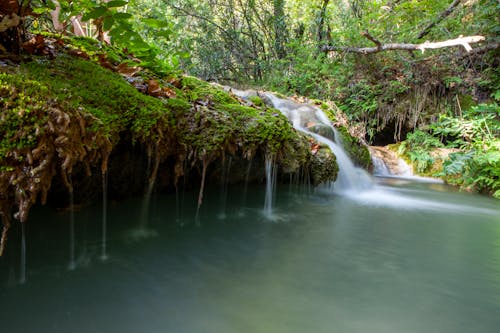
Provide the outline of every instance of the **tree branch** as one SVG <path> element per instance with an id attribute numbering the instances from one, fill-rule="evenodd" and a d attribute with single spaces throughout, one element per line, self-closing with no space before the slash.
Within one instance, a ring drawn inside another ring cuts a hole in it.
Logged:
<path id="1" fill-rule="evenodd" d="M 376 47 L 343 47 L 331 46 L 331 45 L 323 47 L 323 51 L 333 51 L 354 53 L 369 54 L 385 51 L 400 50 L 413 51 L 420 50 L 423 54 L 426 49 L 436 49 L 457 46 L 463 46 L 466 50 L 468 52 L 472 50 L 471 44 L 483 41 L 486 38 L 482 36 L 469 36 L 438 42 L 427 42 L 419 44 L 398 43 L 382 44 Z M 376 43 L 376 39 L 372 42 Z"/>
<path id="2" fill-rule="evenodd" d="M 432 22 L 428 25 L 421 31 L 417 37 L 417 39 L 420 39 L 427 35 L 433 27 L 439 23 L 444 19 L 451 14 L 454 9 L 460 4 L 461 0 L 454 0 L 447 9 L 440 14 L 435 21 Z"/>
<path id="3" fill-rule="evenodd" d="M 381 48 L 382 46 L 381 42 L 374 37 L 366 30 L 366 31 L 361 32 L 361 35 L 365 37 L 371 41 L 378 46 L 377 47 L 377 48 Z"/>

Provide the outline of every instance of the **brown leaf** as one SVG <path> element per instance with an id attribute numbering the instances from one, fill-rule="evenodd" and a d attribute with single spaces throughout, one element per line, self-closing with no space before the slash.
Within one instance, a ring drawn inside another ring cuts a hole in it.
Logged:
<path id="1" fill-rule="evenodd" d="M 176 94 L 176 93 L 173 89 L 166 87 L 164 87 L 163 90 L 164 96 L 169 98 L 173 98 L 177 97 Z"/>
<path id="2" fill-rule="evenodd" d="M 71 49 L 67 52 L 70 54 L 84 59 L 90 59 L 90 58 L 88 54 L 82 51 L 73 49 Z"/>
<path id="3" fill-rule="evenodd" d="M 28 41 L 22 44 L 22 48 L 27 52 L 31 54 L 46 54 L 45 50 L 44 50 L 46 46 L 44 37 L 41 35 L 36 35 Z"/>
<path id="4" fill-rule="evenodd" d="M 167 80 L 167 81 L 170 85 L 174 86 L 174 87 L 179 89 L 182 88 L 182 84 L 180 79 L 175 77 L 173 77 Z"/>
<path id="5" fill-rule="evenodd" d="M 109 69 L 114 69 L 113 65 L 109 62 L 106 55 L 104 54 L 98 54 L 99 64 L 103 67 Z"/>
<path id="6" fill-rule="evenodd" d="M 319 144 L 315 144 L 311 146 L 311 153 L 314 155 L 319 151 L 320 147 L 320 145 Z"/>
<path id="7" fill-rule="evenodd" d="M 142 68 L 137 66 L 130 66 L 130 64 L 126 62 L 122 62 L 124 63 L 120 63 L 117 67 L 117 71 L 124 76 L 128 77 L 132 77 L 133 76 L 142 70 Z"/>
<path id="8" fill-rule="evenodd" d="M 147 93 L 152 96 L 157 97 L 161 96 L 162 94 L 162 90 L 159 84 L 156 80 L 149 80 L 148 83 L 148 88 Z"/>

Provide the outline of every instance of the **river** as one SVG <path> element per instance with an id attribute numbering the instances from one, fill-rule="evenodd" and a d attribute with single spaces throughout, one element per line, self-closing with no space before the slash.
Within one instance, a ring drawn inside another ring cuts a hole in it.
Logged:
<path id="1" fill-rule="evenodd" d="M 74 216 L 74 269 L 69 269 L 71 250 L 68 212 L 57 212 L 48 207 L 35 206 L 26 227 L 26 281 L 20 284 L 21 228 L 16 224 L 10 235 L 7 253 L 0 260 L 0 324 L 3 332 L 107 332 L 203 332 L 210 333 L 241 332 L 286 333 L 301 332 L 496 332 L 500 324 L 500 209 L 498 201 L 477 195 L 458 193 L 443 185 L 393 178 L 377 178 L 374 188 L 355 195 L 340 195 L 327 191 L 306 189 L 290 185 L 277 185 L 272 220 L 263 211 L 265 188 L 249 185 L 246 193 L 242 193 L 242 186 L 226 188 L 227 198 L 220 200 L 220 188 L 208 188 L 199 215 L 196 219 L 196 193 L 187 192 L 182 203 L 176 202 L 175 195 L 156 195 L 151 198 L 147 229 L 141 219 L 142 198 L 109 204 L 107 211 L 107 260 L 102 260 L 102 208 L 98 205 L 81 209 Z"/>

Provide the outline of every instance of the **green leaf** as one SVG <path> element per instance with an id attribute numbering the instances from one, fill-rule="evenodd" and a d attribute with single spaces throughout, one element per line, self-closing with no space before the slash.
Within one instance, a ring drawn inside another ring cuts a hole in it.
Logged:
<path id="1" fill-rule="evenodd" d="M 108 9 L 105 7 L 100 6 L 95 8 L 89 12 L 85 14 L 82 18 L 83 21 L 88 21 L 88 20 L 100 18 L 104 16 L 109 13 Z"/>
<path id="2" fill-rule="evenodd" d="M 133 16 L 129 13 L 120 12 L 113 14 L 113 18 L 116 20 L 126 20 L 131 18 Z"/>
<path id="3" fill-rule="evenodd" d="M 146 18 L 142 20 L 144 21 L 143 22 L 150 27 L 155 28 L 166 28 L 170 27 L 170 23 L 164 20 L 155 19 L 151 18 Z"/>
<path id="4" fill-rule="evenodd" d="M 112 17 L 106 17 L 103 21 L 103 28 L 105 31 L 110 30 L 115 22 L 113 15 Z"/>
<path id="5" fill-rule="evenodd" d="M 114 0 L 105 4 L 106 7 L 109 8 L 122 7 L 128 4 L 128 1 L 118 0 Z"/>

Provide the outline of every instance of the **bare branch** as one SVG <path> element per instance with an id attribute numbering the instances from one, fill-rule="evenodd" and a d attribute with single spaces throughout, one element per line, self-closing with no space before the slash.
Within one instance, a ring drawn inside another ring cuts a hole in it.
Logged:
<path id="1" fill-rule="evenodd" d="M 417 39 L 420 39 L 427 35 L 433 27 L 439 23 L 444 19 L 451 14 L 454 9 L 460 4 L 461 0 L 454 0 L 447 9 L 440 14 L 437 18 L 437 19 L 432 22 L 428 25 L 421 31 L 417 37 Z"/>
<path id="2" fill-rule="evenodd" d="M 377 47 L 377 48 L 381 48 L 382 46 L 381 42 L 374 37 L 370 34 L 369 34 L 368 30 L 361 32 L 361 35 L 365 37 L 371 41 L 378 46 Z"/>
<path id="3" fill-rule="evenodd" d="M 419 44 L 395 43 L 385 44 L 375 47 L 347 47 L 325 46 L 322 51 L 332 51 L 356 53 L 366 54 L 370 54 L 384 51 L 401 50 L 411 51 L 420 50 L 423 54 L 426 49 L 436 49 L 457 46 L 463 46 L 466 50 L 468 52 L 472 50 L 471 44 L 480 42 L 486 39 L 482 36 L 468 36 L 439 42 L 427 42 Z"/>

